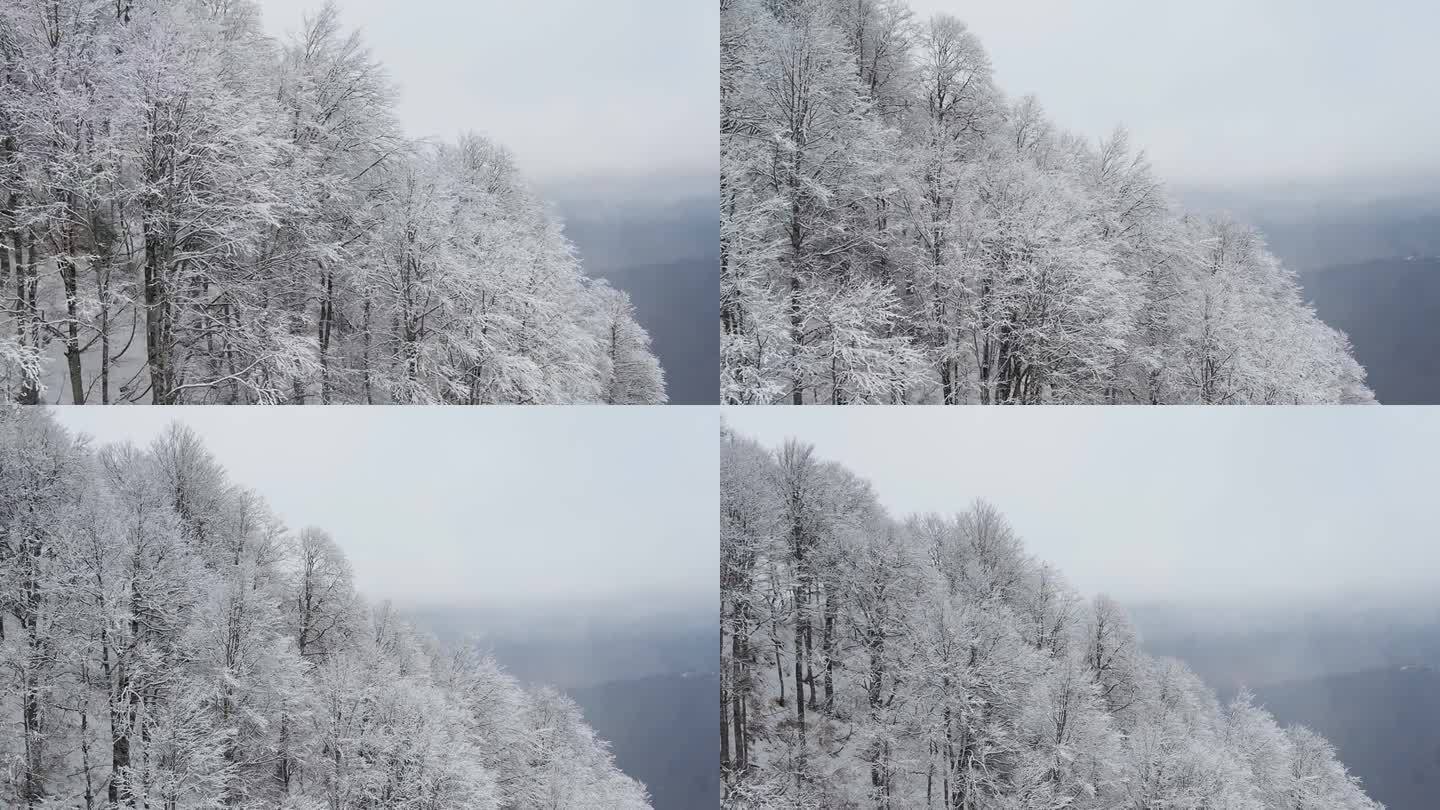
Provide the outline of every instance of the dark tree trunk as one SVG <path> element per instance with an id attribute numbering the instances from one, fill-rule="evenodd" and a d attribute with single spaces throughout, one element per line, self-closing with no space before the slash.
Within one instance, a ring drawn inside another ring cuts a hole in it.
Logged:
<path id="1" fill-rule="evenodd" d="M 806 712 L 804 693 L 803 660 L 803 641 L 805 632 L 802 623 L 797 621 L 794 638 L 794 678 L 796 694 L 795 702 L 798 732 L 798 757 L 800 769 L 802 774 L 805 766 L 805 754 Z M 796 592 L 797 607 L 799 604 L 800 594 L 798 586 Z"/>
<path id="2" fill-rule="evenodd" d="M 150 371 L 152 402 L 158 405 L 175 404 L 175 393 L 172 389 L 170 343 L 168 286 L 165 279 L 167 262 L 161 238 L 148 224 L 144 236 L 145 263 L 144 268 L 144 297 L 146 312 L 147 363 Z"/>
<path id="3" fill-rule="evenodd" d="M 720 700 L 720 764 L 722 775 L 729 773 L 732 767 L 730 748 L 730 706 L 732 698 L 733 662 L 731 671 L 727 672 L 722 668 L 721 677 Z M 722 622 L 720 637 L 720 656 L 723 662 L 725 653 L 726 635 Z"/>
<path id="4" fill-rule="evenodd" d="M 99 303 L 99 329 L 100 351 L 99 365 L 100 371 L 100 395 L 102 404 L 109 404 L 109 377 L 111 353 L 109 335 L 110 304 L 108 287 L 109 287 L 110 260 L 108 252 L 97 265 L 96 273 L 97 295 Z"/>
<path id="5" fill-rule="evenodd" d="M 34 239 L 18 230 L 12 233 L 13 257 L 12 261 L 16 287 L 16 331 L 20 347 L 29 346 L 38 352 L 41 347 L 37 294 L 38 280 L 35 275 Z M 26 372 L 16 399 L 22 404 L 34 405 L 40 403 L 40 381 Z"/>
<path id="6" fill-rule="evenodd" d="M 372 301 L 367 293 L 363 306 L 362 374 L 363 372 L 362 383 L 366 404 L 374 404 L 372 389 L 371 355 L 372 335 Z"/>
<path id="7" fill-rule="evenodd" d="M 832 714 L 834 705 L 834 685 L 833 676 L 836 653 L 835 644 L 835 631 L 838 615 L 837 597 L 834 588 L 829 588 L 825 600 L 825 612 L 822 633 L 822 653 L 824 657 L 823 687 L 824 691 L 823 707 L 826 714 Z"/>
<path id="8" fill-rule="evenodd" d="M 65 354 L 67 362 L 72 393 L 72 404 L 85 404 L 80 338 L 78 291 L 78 268 L 73 258 L 68 256 L 57 259 L 57 265 L 66 296 L 67 322 L 65 337 Z"/>
<path id="9" fill-rule="evenodd" d="M 322 271 L 321 280 L 322 292 L 318 327 L 319 351 L 319 360 L 321 368 L 321 404 L 329 404 L 331 400 L 331 377 L 329 361 L 329 351 L 333 326 L 334 298 L 334 274 L 332 269 L 325 267 Z"/>

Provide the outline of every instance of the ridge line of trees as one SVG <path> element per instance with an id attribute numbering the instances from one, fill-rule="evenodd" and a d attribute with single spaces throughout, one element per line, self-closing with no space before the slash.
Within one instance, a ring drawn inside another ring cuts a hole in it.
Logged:
<path id="1" fill-rule="evenodd" d="M 256 493 L 232 481 L 192 431 L 175 422 L 145 449 L 126 444 L 96 447 L 60 427 L 46 408 L 0 405 L 0 804 L 7 808 L 333 810 L 552 810 L 650 807 L 645 788 L 618 770 L 605 742 L 597 738 L 573 701 L 549 687 L 524 688 L 473 644 L 445 647 L 405 622 L 388 603 L 368 604 L 354 588 L 351 568 L 340 547 L 320 528 L 289 532 Z"/>
<path id="2" fill-rule="evenodd" d="M 1374 401 L 1345 336 L 1325 325 L 1303 299 L 1295 276 L 1267 251 L 1260 233 L 1227 217 L 1198 218 L 1178 211 L 1122 128 L 1096 144 L 1056 127 L 1033 96 L 1011 101 L 997 88 L 983 44 L 961 21 L 945 14 L 918 20 L 903 0 L 721 0 L 721 397 L 728 403 L 1159 404 L 1333 403 Z"/>
<path id="3" fill-rule="evenodd" d="M 473 133 L 446 144 L 405 138 L 395 117 L 396 88 L 357 32 L 343 30 L 337 6 L 328 1 L 282 44 L 265 37 L 254 0 L 9 0 L 0 6 L 0 401 L 92 403 L 656 403 L 665 401 L 663 374 L 626 293 L 585 275 L 559 224 L 526 187 L 506 150 Z"/>
<path id="4" fill-rule="evenodd" d="M 1106 595 L 1084 600 L 1053 567 L 1031 556 L 998 509 L 980 500 L 953 515 L 886 515 L 869 483 L 796 440 L 772 449 L 721 427 L 721 659 L 720 752 L 723 807 L 732 808 L 1031 810 L 1379 810 L 1322 737 L 1301 726 L 1283 728 L 1244 691 L 1226 706 L 1180 661 L 1147 655 L 1126 613 Z"/>

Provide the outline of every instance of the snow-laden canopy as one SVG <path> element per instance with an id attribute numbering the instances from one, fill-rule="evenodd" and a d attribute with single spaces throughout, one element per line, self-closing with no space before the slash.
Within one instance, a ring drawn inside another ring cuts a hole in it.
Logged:
<path id="1" fill-rule="evenodd" d="M 455 143 L 416 142 L 403 136 L 394 116 L 396 91 L 357 33 L 343 31 L 335 5 L 325 5 L 297 35 L 278 45 L 264 36 L 251 0 L 12 0 L 0 10 L 0 394 L 23 402 L 286 403 L 540 403 L 665 401 L 663 375 L 625 294 L 585 275 L 559 226 L 523 183 L 505 150 L 476 135 L 462 135 Z"/>
<path id="2" fill-rule="evenodd" d="M 978 501 L 949 517 L 932 514 L 895 518 L 885 514 L 868 482 L 795 440 L 772 450 L 728 430 L 722 432 L 720 505 L 722 614 L 721 764 L 725 806 L 735 808 L 954 808 L 961 810 L 1111 810 L 1115 808 L 1270 810 L 1378 810 L 1324 739 L 1304 727 L 1283 728 L 1245 692 L 1224 706 L 1182 662 L 1149 656 L 1124 611 L 1104 594 L 1086 601 L 1051 566 L 1030 556 L 1002 514 Z"/>
<path id="3" fill-rule="evenodd" d="M 339 546 L 320 528 L 289 532 L 254 492 L 231 480 L 193 432 L 177 424 L 143 450 L 127 444 L 93 448 L 60 427 L 47 410 L 0 406 L 0 728 L 0 806 L 31 808 L 243 808 L 416 810 L 649 808 L 644 786 L 622 774 L 570 699 L 549 688 L 525 689 L 473 645 L 447 647 L 416 631 L 386 604 L 370 605 L 353 588 L 350 566 Z"/>
<path id="4" fill-rule="evenodd" d="M 1373 400 L 1344 335 L 1325 325 L 1303 299 L 1295 277 L 1268 252 L 1258 232 L 1228 218 L 1191 218 L 1169 203 L 1142 153 L 1131 148 L 1123 129 L 1098 144 L 1065 132 L 1051 122 L 1033 97 L 1010 101 L 995 85 L 985 48 L 960 20 L 944 15 L 917 20 L 902 0 L 723 0 L 722 5 L 721 396 L 733 403 L 1329 403 Z"/>

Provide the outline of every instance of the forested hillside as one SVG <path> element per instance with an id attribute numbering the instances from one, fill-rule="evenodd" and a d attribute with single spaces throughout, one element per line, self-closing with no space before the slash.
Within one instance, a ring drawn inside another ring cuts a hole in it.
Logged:
<path id="1" fill-rule="evenodd" d="M 95 448 L 67 433 L 42 408 L 0 408 L 0 806 L 26 808 L 412 808 L 648 808 L 645 788 L 617 770 L 605 743 L 584 723 L 576 704 L 551 688 L 525 689 L 471 645 L 442 646 L 398 619 L 388 605 L 370 605 L 354 590 L 350 568 L 339 546 L 319 528 L 288 532 L 256 493 L 231 480 L 194 434 L 177 424 L 143 450 L 126 444 Z"/>
<path id="2" fill-rule="evenodd" d="M 997 86 L 983 44 L 961 21 L 945 15 L 918 20 L 900 0 L 722 0 L 721 313 L 723 399 L 736 403 L 1334 403 L 1372 400 L 1345 336 L 1323 324 L 1302 298 L 1294 274 L 1277 262 L 1256 230 L 1226 217 L 1191 217 L 1172 204 L 1144 157 L 1121 130 L 1097 143 L 1061 130 L 1033 97 L 1009 100 Z"/>
<path id="3" fill-rule="evenodd" d="M 721 456 L 722 629 L 721 764 L 725 807 L 1044 809 L 1117 808 L 1308 810 L 1376 808 L 1321 736 L 1301 726 L 1282 728 L 1244 692 L 1226 706 L 1181 661 L 1145 655 L 1126 612 L 1104 595 L 1085 601 L 1052 567 L 1027 555 L 1021 541 L 996 508 L 979 501 L 952 516 L 889 517 L 867 482 L 794 440 L 772 450 L 724 429 Z"/>
<path id="4" fill-rule="evenodd" d="M 505 150 L 475 134 L 444 144 L 404 136 L 395 113 L 396 89 L 357 33 L 344 31 L 335 5 L 325 5 L 298 34 L 278 44 L 263 35 L 257 6 L 251 0 L 9 0 L 0 7 L 0 344 L 0 398 L 75 403 L 476 403 L 664 402 L 662 372 L 625 293 L 586 276 L 555 220 L 527 189 Z"/>

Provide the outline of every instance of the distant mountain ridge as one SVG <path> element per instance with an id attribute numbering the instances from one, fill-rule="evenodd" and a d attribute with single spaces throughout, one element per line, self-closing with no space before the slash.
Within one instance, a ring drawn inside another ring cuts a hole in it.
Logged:
<path id="1" fill-rule="evenodd" d="M 511 674 L 524 683 L 552 685 L 565 690 L 592 687 L 603 683 L 690 671 L 709 671 L 715 666 L 718 631 L 711 618 L 699 617 L 693 609 L 662 611 L 643 616 L 607 615 L 560 615 L 565 611 L 553 609 L 507 611 L 459 607 L 428 607 L 405 611 L 412 622 L 447 642 L 469 640 L 492 655 Z"/>
<path id="2" fill-rule="evenodd" d="M 711 609 L 689 606 L 664 609 L 637 604 L 555 605 L 508 608 L 461 606 L 412 608 L 405 612 L 415 624 L 449 643 L 469 639 L 493 656 L 506 672 L 525 684 L 555 686 L 578 704 L 587 723 L 609 744 L 621 771 L 646 784 L 656 810 L 688 810 L 714 807 L 719 793 L 717 707 L 719 688 L 717 665 L 718 632 Z"/>
<path id="3" fill-rule="evenodd" d="M 1429 600 L 1417 600 L 1403 607 L 1318 606 L 1281 614 L 1272 606 L 1236 609 L 1226 615 L 1208 607 L 1141 604 L 1131 610 L 1146 650 L 1153 654 L 1181 659 L 1210 685 L 1225 694 L 1232 694 L 1242 686 L 1253 688 L 1373 670 L 1440 665 L 1440 610 Z"/>
<path id="4" fill-rule="evenodd" d="M 1176 188 L 1177 197 L 1190 209 L 1207 214 L 1228 212 L 1245 219 L 1260 229 L 1270 250 L 1290 268 L 1302 274 L 1333 267 L 1359 264 L 1375 260 L 1440 255 L 1440 176 L 1412 188 L 1371 184 L 1349 188 L 1295 185 L 1266 189 L 1222 189 Z"/>
<path id="5" fill-rule="evenodd" d="M 641 324 L 649 331 L 654 349 L 665 370 L 671 404 L 713 404 L 718 402 L 719 356 L 718 310 L 719 292 L 719 245 L 718 198 L 711 192 L 692 192 L 650 198 L 619 189 L 613 194 L 572 189 L 557 191 L 556 206 L 564 222 L 566 236 L 576 245 L 588 274 L 604 278 L 630 295 Z"/>
<path id="6" fill-rule="evenodd" d="M 1391 810 L 1432 810 L 1440 796 L 1440 696 L 1440 671 L 1425 665 L 1409 665 L 1276 684 L 1255 690 L 1256 698 L 1281 722 L 1306 724 L 1332 742 L 1350 771 L 1360 777 L 1369 795 Z"/>
<path id="7" fill-rule="evenodd" d="M 708 810 L 715 807 L 719 791 L 719 772 L 715 764 L 719 754 L 718 725 L 715 709 L 720 688 L 717 672 L 684 672 L 611 682 L 567 692 L 581 707 L 586 721 L 610 744 L 620 770 L 646 784 L 656 810 Z"/>
<path id="8" fill-rule="evenodd" d="M 1440 258 L 1408 256 L 1332 267 L 1302 274 L 1300 278 L 1305 294 L 1325 323 L 1348 334 L 1357 360 L 1366 368 L 1368 384 L 1382 404 L 1440 404 Z M 1435 233 L 1440 240 L 1440 224 Z"/>
<path id="9" fill-rule="evenodd" d="M 1336 746 L 1339 758 L 1361 781 L 1368 794 L 1391 810 L 1432 810 L 1440 790 L 1440 620 L 1440 608 L 1431 597 L 1379 606 L 1353 596 L 1331 605 L 1275 607 L 1143 605 L 1132 611 L 1147 651 L 1181 660 L 1216 689 L 1222 700 L 1230 700 L 1244 686 L 1282 725 L 1301 724 L 1318 732 Z"/>

